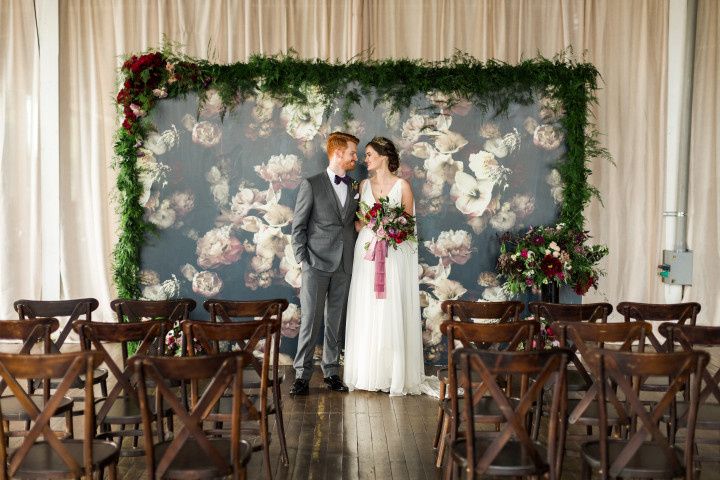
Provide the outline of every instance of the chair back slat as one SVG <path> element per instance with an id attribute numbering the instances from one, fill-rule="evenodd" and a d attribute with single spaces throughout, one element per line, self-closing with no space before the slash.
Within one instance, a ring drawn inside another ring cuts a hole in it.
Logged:
<path id="1" fill-rule="evenodd" d="M 456 300 L 446 300 L 441 303 L 441 309 L 447 316 L 448 320 L 453 320 L 457 319 L 458 321 L 472 323 L 476 320 L 486 321 L 484 323 L 501 323 L 517 321 L 525 306 L 522 302 L 516 301 L 484 302 L 479 302 Z"/>
<path id="2" fill-rule="evenodd" d="M 111 302 L 111 308 L 115 312 L 118 322 L 138 322 L 149 319 L 158 320 L 180 321 L 189 319 L 189 315 L 196 307 L 196 303 L 193 299 L 185 298 L 180 299 L 165 300 L 157 301 L 116 299 Z"/>
<path id="3" fill-rule="evenodd" d="M 238 301 L 214 299 L 208 299 L 203 303 L 203 307 L 209 312 L 211 321 L 216 322 L 230 322 L 236 319 L 244 318 L 248 320 L 274 318 L 280 319 L 282 312 L 286 310 L 289 304 L 286 299 L 253 300 L 254 301 Z"/>
<path id="4" fill-rule="evenodd" d="M 544 302 L 531 302 L 528 307 L 532 315 L 536 319 L 544 318 L 548 324 L 555 321 L 578 322 L 596 322 L 605 323 L 612 312 L 613 308 L 611 304 L 607 303 L 569 304 L 563 304 Z"/>
<path id="5" fill-rule="evenodd" d="M 617 305 L 617 312 L 622 314 L 625 321 L 638 320 L 653 322 L 657 321 L 666 322 L 673 321 L 680 324 L 684 324 L 695 325 L 699 313 L 701 309 L 701 304 L 694 302 L 671 304 L 654 304 L 634 302 L 622 302 Z"/>

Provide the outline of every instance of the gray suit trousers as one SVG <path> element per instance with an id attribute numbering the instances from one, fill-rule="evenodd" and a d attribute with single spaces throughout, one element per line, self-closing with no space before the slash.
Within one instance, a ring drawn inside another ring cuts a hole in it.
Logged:
<path id="1" fill-rule="evenodd" d="M 328 377 L 339 373 L 339 336 L 341 323 L 351 278 L 351 272 L 345 272 L 342 262 L 335 272 L 324 272 L 310 267 L 307 262 L 302 262 L 302 288 L 300 293 L 301 313 L 301 325 L 298 340 L 298 349 L 294 361 L 294 367 L 296 371 L 296 378 L 309 380 L 313 371 L 313 359 L 314 349 L 321 331 L 323 317 L 325 317 L 323 355 L 321 366 L 324 376 Z M 325 308 L 327 304 L 327 313 L 325 316 Z"/>

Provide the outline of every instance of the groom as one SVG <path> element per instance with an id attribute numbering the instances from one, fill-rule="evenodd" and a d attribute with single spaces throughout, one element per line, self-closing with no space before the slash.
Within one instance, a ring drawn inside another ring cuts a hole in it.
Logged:
<path id="1" fill-rule="evenodd" d="M 299 187 L 292 225 L 292 244 L 295 258 L 302 266 L 302 283 L 300 292 L 301 320 L 297 351 L 294 362 L 296 379 L 290 390 L 290 395 L 308 395 L 309 383 L 313 370 L 313 355 L 323 321 L 327 298 L 327 314 L 325 318 L 323 356 L 321 365 L 325 382 L 331 390 L 345 392 L 349 390 L 339 377 L 339 333 L 342 316 L 347 300 L 352 269 L 356 233 L 354 227 L 355 214 L 358 204 L 352 179 L 346 174 L 355 168 L 359 138 L 346 133 L 333 132 L 327 140 L 328 169 L 303 181 Z"/>

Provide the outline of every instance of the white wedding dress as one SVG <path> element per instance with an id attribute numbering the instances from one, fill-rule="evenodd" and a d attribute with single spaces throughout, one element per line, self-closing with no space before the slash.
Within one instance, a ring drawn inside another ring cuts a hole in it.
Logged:
<path id="1" fill-rule="evenodd" d="M 344 380 L 350 389 L 389 392 L 391 396 L 425 393 L 425 382 L 422 337 L 422 322 L 419 301 L 418 262 L 417 244 L 413 242 L 404 242 L 395 249 L 389 246 L 385 266 L 386 277 L 385 281 L 386 299 L 376 299 L 374 289 L 375 262 L 365 259 L 365 244 L 371 241 L 374 234 L 369 228 L 363 228 L 360 232 L 355 246 L 353 270 L 347 308 L 344 368 Z M 399 179 L 387 194 L 392 205 L 401 205 L 401 190 Z M 371 205 L 375 202 L 369 181 L 366 181 L 361 192 L 361 201 Z"/>

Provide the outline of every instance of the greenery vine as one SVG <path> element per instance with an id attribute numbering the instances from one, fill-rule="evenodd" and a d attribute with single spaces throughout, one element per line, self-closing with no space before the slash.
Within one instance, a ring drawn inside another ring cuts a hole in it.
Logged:
<path id="1" fill-rule="evenodd" d="M 341 110 L 344 120 L 352 119 L 351 108 L 373 90 L 379 101 L 387 102 L 395 112 L 409 107 L 414 96 L 420 93 L 436 92 L 467 99 L 482 109 L 494 108 L 502 112 L 512 103 L 529 104 L 538 90 L 549 91 L 562 105 L 566 114 L 561 121 L 566 134 L 567 154 L 557 167 L 564 184 L 564 198 L 558 220 L 580 231 L 584 226 L 584 209 L 598 190 L 588 184 L 590 159 L 600 157 L 609 158 L 607 151 L 599 144 L 595 127 L 589 123 L 590 108 L 596 101 L 598 72 L 592 64 L 570 61 L 562 53 L 552 59 L 538 57 L 513 65 L 494 60 L 482 62 L 466 54 L 459 53 L 438 63 L 415 60 L 364 60 L 359 58 L 344 64 L 302 59 L 295 54 L 268 56 L 254 55 L 245 63 L 220 65 L 178 54 L 171 45 L 127 58 L 120 70 L 121 87 L 116 99 L 123 121 L 115 136 L 119 224 L 119 237 L 113 253 L 113 275 L 119 298 L 136 298 L 140 296 L 138 277 L 141 263 L 141 250 L 147 234 L 153 231 L 153 226 L 143 219 L 144 211 L 139 202 L 143 188 L 138 179 L 138 149 L 153 126 L 147 115 L 160 99 L 178 97 L 196 91 L 202 98 L 209 87 L 217 90 L 228 110 L 258 92 L 269 94 L 286 104 L 307 102 L 305 86 L 313 85 L 328 99 L 341 99 Z"/>

